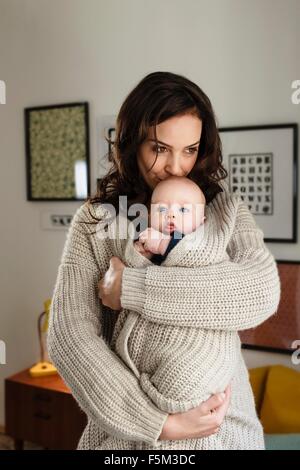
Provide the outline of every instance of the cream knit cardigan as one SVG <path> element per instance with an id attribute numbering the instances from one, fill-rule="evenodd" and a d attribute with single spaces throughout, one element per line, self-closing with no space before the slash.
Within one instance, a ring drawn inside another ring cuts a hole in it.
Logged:
<path id="1" fill-rule="evenodd" d="M 78 445 L 78 449 L 264 449 L 263 430 L 256 415 L 253 396 L 246 367 L 241 352 L 237 331 L 257 326 L 276 311 L 280 296 L 280 282 L 274 258 L 264 243 L 262 231 L 256 225 L 253 217 L 240 197 L 230 194 L 226 186 L 206 207 L 207 220 L 204 235 L 196 250 L 186 249 L 187 235 L 175 246 L 161 266 L 156 266 L 134 249 L 132 240 L 115 238 L 100 239 L 89 234 L 95 230 L 95 225 L 79 224 L 80 221 L 92 222 L 86 203 L 79 208 L 74 217 L 63 252 L 53 296 L 48 334 L 48 348 L 50 357 L 88 418 L 88 423 Z M 174 441 L 162 441 L 158 439 L 169 412 L 189 409 L 205 399 L 213 392 L 224 389 L 230 380 L 232 385 L 231 402 L 219 432 L 209 437 Z M 97 295 L 97 283 L 108 268 L 111 256 L 119 256 L 127 266 L 123 273 L 121 303 L 123 308 L 119 316 L 101 305 Z M 91 209 L 97 217 L 107 215 L 99 204 Z M 117 235 L 117 224 L 112 223 L 107 230 L 110 235 Z"/>

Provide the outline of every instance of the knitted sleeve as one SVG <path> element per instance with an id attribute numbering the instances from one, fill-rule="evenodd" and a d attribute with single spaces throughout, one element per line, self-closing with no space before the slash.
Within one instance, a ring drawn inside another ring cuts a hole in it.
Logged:
<path id="1" fill-rule="evenodd" d="M 134 310 L 149 320 L 156 323 L 183 326 L 191 326 L 210 329 L 233 330 L 237 331 L 254 327 L 263 322 L 276 312 L 280 298 L 280 283 L 276 261 L 264 242 L 262 230 L 257 226 L 253 217 L 246 204 L 240 198 L 233 232 L 227 248 L 229 259 L 216 264 L 199 267 L 181 267 L 149 266 L 145 268 L 124 268 L 122 282 L 121 304 L 123 308 Z"/>
<path id="2" fill-rule="evenodd" d="M 125 440 L 142 441 L 152 445 L 157 443 L 168 414 L 158 409 L 142 390 L 136 377 L 110 348 L 104 340 L 101 322 L 101 303 L 97 295 L 97 283 L 109 266 L 110 253 L 105 239 L 97 241 L 97 246 L 93 249 L 88 231 L 88 225 L 78 223 L 88 217 L 85 203 L 76 213 L 73 219 L 64 248 L 52 299 L 47 344 L 50 358 L 69 387 L 82 410 L 107 433 Z M 99 251 L 95 259 L 94 249 Z"/>

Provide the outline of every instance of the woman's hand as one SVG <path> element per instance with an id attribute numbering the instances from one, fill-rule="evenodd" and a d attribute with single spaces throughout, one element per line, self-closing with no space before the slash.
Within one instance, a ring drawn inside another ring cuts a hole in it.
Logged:
<path id="1" fill-rule="evenodd" d="M 122 278 L 123 270 L 125 266 L 119 258 L 114 256 L 110 260 L 110 267 L 106 272 L 103 278 L 101 278 L 98 284 L 99 297 L 102 301 L 102 304 L 114 310 L 121 310 L 121 304 L 120 300 L 121 294 Z"/>
<path id="2" fill-rule="evenodd" d="M 162 440 L 176 440 L 207 437 L 218 432 L 226 413 L 230 402 L 231 390 L 230 384 L 225 391 L 223 399 L 221 394 L 212 395 L 209 399 L 198 406 L 186 412 L 173 414 L 169 415 L 166 421 L 159 439 Z"/>

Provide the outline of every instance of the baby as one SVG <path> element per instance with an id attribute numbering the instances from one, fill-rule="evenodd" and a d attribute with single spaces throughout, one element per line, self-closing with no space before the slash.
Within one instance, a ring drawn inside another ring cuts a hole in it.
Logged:
<path id="1" fill-rule="evenodd" d="M 187 411 L 203 402 L 213 394 L 223 392 L 233 377 L 240 352 L 240 341 L 237 331 L 208 330 L 187 326 L 177 326 L 150 322 L 133 310 L 122 309 L 116 322 L 111 342 L 111 347 L 135 374 L 139 380 L 141 388 L 161 410 L 171 413 Z M 227 245 L 226 237 L 220 235 L 217 244 L 214 233 L 223 233 L 219 221 L 211 210 L 210 206 L 205 204 L 205 197 L 198 185 L 187 178 L 172 176 L 159 183 L 154 189 L 151 200 L 151 208 L 148 220 L 149 227 L 141 232 L 138 240 L 134 242 L 132 237 L 125 241 L 125 249 L 117 249 L 116 253 L 128 267 L 143 268 L 157 264 L 165 266 L 199 267 L 217 263 L 229 258 L 226 249 Z M 189 292 L 184 295 L 183 302 L 189 302 Z M 220 311 L 216 311 L 216 315 L 220 314 L 224 306 L 220 305 Z M 179 270 L 178 284 L 181 275 Z"/>
<path id="2" fill-rule="evenodd" d="M 182 177 L 169 177 L 157 185 L 152 193 L 151 204 L 151 209 L 149 219 L 151 226 L 139 234 L 139 240 L 134 245 L 138 252 L 149 259 L 156 264 L 161 264 L 166 258 L 171 249 L 187 234 L 195 231 L 200 225 L 204 223 L 205 218 L 204 214 L 205 210 L 205 197 L 198 185 L 189 179 Z"/>

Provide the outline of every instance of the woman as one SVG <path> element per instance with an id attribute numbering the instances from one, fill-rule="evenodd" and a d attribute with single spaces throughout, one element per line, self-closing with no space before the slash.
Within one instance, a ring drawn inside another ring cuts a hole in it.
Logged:
<path id="1" fill-rule="evenodd" d="M 213 110 L 209 99 L 198 86 L 182 76 L 166 72 L 157 72 L 148 75 L 133 89 L 122 105 L 117 118 L 116 137 L 110 159 L 112 167 L 107 176 L 101 180 L 97 195 L 80 207 L 74 216 L 64 249 L 53 296 L 48 337 L 49 355 L 89 419 L 77 449 L 105 449 L 108 441 L 111 449 L 210 448 L 212 436 L 218 434 L 219 427 L 229 423 L 228 439 L 219 448 L 264 448 L 262 428 L 256 415 L 253 397 L 242 354 L 233 383 L 234 389 L 230 397 L 230 383 L 223 395 L 215 395 L 197 407 L 184 413 L 168 414 L 158 409 L 142 391 L 136 378 L 123 362 L 109 347 L 118 312 L 122 308 L 135 310 L 148 321 L 164 324 L 195 325 L 202 328 L 239 330 L 254 327 L 264 321 L 276 311 L 280 295 L 280 284 L 275 260 L 263 242 L 263 235 L 247 208 L 241 201 L 234 214 L 229 211 L 233 201 L 225 185 L 220 182 L 228 176 L 222 165 L 221 145 Z M 199 185 L 217 217 L 221 217 L 226 229 L 233 227 L 228 246 L 229 262 L 219 263 L 218 270 L 155 266 L 139 269 L 127 267 L 119 260 L 125 245 L 123 240 L 117 241 L 120 256 L 116 256 L 109 239 L 99 237 L 90 228 L 105 217 L 104 204 L 110 204 L 119 212 L 119 195 L 127 196 L 128 207 L 135 203 L 144 203 L 148 209 L 152 191 L 157 183 L 170 175 L 187 176 Z M 186 298 L 192 284 L 194 290 Z M 222 304 L 222 316 L 218 311 Z"/>

